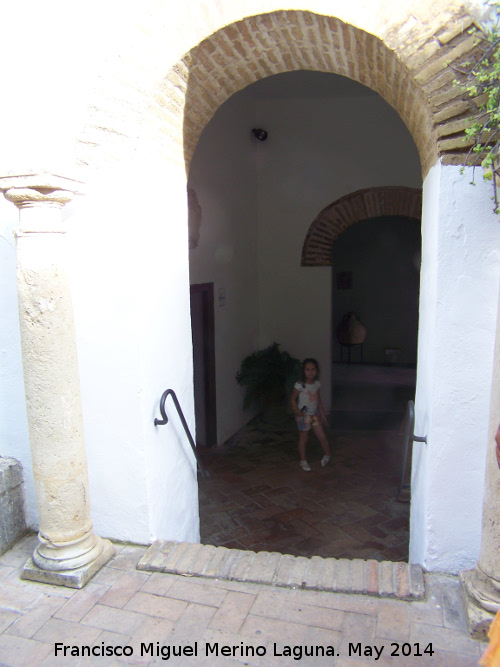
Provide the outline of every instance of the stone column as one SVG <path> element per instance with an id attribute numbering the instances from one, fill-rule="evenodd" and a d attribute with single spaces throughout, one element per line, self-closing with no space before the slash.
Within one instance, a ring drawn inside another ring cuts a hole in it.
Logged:
<path id="1" fill-rule="evenodd" d="M 500 304 L 499 301 L 495 350 L 495 357 L 492 386 L 489 434 L 484 492 L 481 546 L 480 556 L 474 569 L 460 574 L 470 634 L 479 639 L 484 638 L 495 614 L 500 608 L 500 460 L 497 460 L 497 449 L 500 445 Z"/>
<path id="2" fill-rule="evenodd" d="M 113 545 L 93 534 L 90 513 L 87 469 L 71 296 L 65 265 L 65 231 L 62 219 L 62 208 L 78 192 L 80 184 L 73 180 L 48 174 L 31 175 L 0 178 L 0 189 L 8 200 L 18 206 L 20 225 L 16 232 L 18 293 L 24 377 L 31 452 L 40 525 L 39 542 L 30 560 L 26 563 L 22 578 L 81 589 L 114 553 Z"/>

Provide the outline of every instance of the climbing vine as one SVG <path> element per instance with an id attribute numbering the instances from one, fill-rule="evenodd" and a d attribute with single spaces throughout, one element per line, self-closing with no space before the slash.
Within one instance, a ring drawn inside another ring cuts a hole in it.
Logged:
<path id="1" fill-rule="evenodd" d="M 460 83 L 466 95 L 480 103 L 478 113 L 473 124 L 465 130 L 465 140 L 473 139 L 473 143 L 468 156 L 468 163 L 475 167 L 479 166 L 483 167 L 483 178 L 493 184 L 494 211 L 500 213 L 498 186 L 500 179 L 500 0 L 487 0 L 485 4 L 490 8 L 490 20 L 487 26 L 481 31 L 475 29 L 474 33 L 480 36 L 482 41 L 483 53 L 479 60 L 471 67 L 466 69 L 461 73 L 466 75 L 465 80 Z"/>

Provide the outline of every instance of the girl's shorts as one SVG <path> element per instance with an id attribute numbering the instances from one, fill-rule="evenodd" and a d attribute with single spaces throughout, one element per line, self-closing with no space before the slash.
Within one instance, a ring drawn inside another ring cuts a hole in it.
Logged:
<path id="1" fill-rule="evenodd" d="M 296 415 L 295 419 L 298 427 L 299 431 L 309 431 L 312 426 L 317 426 L 320 424 L 319 419 L 317 415 L 304 415 Z"/>

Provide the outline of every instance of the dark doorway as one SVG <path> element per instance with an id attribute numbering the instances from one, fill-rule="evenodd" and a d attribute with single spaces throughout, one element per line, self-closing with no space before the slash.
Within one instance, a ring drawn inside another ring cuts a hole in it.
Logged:
<path id="1" fill-rule="evenodd" d="M 215 373 L 214 307 L 214 283 L 205 283 L 190 286 L 190 294 L 193 354 L 195 414 L 196 424 L 196 445 L 204 447 L 208 447 L 217 444 Z"/>
<path id="2" fill-rule="evenodd" d="M 355 362 L 362 361 L 366 364 L 397 367 L 416 368 L 421 246 L 421 225 L 419 219 L 399 216 L 385 216 L 357 222 L 340 234 L 333 246 L 331 258 L 332 269 L 332 361 L 341 361 L 347 356 L 340 345 L 336 333 L 338 327 L 350 313 L 354 313 L 365 328 L 365 336 L 361 354 L 359 348 L 353 351 L 351 360 Z"/>

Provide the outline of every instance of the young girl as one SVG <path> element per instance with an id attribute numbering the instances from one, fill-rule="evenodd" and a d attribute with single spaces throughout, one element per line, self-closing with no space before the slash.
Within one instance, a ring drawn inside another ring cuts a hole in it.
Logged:
<path id="1" fill-rule="evenodd" d="M 302 362 L 302 374 L 300 382 L 295 383 L 291 398 L 292 407 L 296 416 L 296 420 L 299 430 L 299 443 L 300 467 L 305 471 L 311 471 L 305 455 L 306 444 L 311 426 L 320 442 L 324 452 L 321 462 L 322 468 L 329 464 L 330 458 L 329 444 L 321 424 L 327 424 L 320 396 L 319 367 L 318 363 L 315 359 L 307 358 Z"/>

